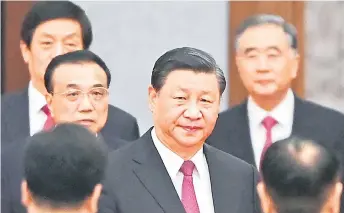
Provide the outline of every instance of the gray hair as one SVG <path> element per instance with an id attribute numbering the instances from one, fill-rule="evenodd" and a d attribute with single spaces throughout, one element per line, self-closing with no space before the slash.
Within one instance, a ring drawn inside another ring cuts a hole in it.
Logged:
<path id="1" fill-rule="evenodd" d="M 276 25 L 281 27 L 286 34 L 287 35 L 290 46 L 296 53 L 298 49 L 297 36 L 297 31 L 294 25 L 285 21 L 281 16 L 270 14 L 259 14 L 257 15 L 251 16 L 244 20 L 239 26 L 236 31 L 235 40 L 235 49 L 237 50 L 239 45 L 238 41 L 241 36 L 247 29 L 252 27 L 259 26 L 267 24 L 271 24 Z"/>

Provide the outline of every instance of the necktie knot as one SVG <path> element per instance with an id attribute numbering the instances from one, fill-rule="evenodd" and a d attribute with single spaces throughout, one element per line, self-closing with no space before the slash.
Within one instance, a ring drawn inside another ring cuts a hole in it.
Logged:
<path id="1" fill-rule="evenodd" d="M 51 116 L 49 108 L 47 104 L 42 107 L 42 111 L 48 116 Z"/>
<path id="2" fill-rule="evenodd" d="M 192 176 L 194 168 L 195 168 L 195 164 L 192 161 L 188 160 L 189 161 L 184 161 L 184 162 L 181 167 L 180 170 L 183 174 L 185 176 Z"/>
<path id="3" fill-rule="evenodd" d="M 271 116 L 267 116 L 267 118 L 266 116 L 262 122 L 263 125 L 268 131 L 272 129 L 273 126 L 277 124 L 277 121 L 272 117 Z"/>

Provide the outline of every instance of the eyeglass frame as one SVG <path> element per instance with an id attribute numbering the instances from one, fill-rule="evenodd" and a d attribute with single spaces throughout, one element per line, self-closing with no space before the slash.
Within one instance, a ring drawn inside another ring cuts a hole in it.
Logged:
<path id="1" fill-rule="evenodd" d="M 80 89 L 73 89 L 67 90 L 63 92 L 50 92 L 51 95 L 60 95 L 64 97 L 64 98 L 70 102 L 75 102 L 79 103 L 82 99 L 83 97 L 84 99 L 85 94 L 87 94 L 89 99 L 93 102 L 99 102 L 103 100 L 104 98 L 105 97 L 109 95 L 109 89 L 104 87 L 94 87 L 90 89 L 87 92 Z M 96 89 L 103 89 L 105 91 L 105 95 L 99 100 L 95 100 L 94 98 L 90 97 L 90 92 Z M 81 96 L 75 100 L 70 100 L 67 98 L 67 94 L 71 91 L 76 92 L 81 92 Z"/>

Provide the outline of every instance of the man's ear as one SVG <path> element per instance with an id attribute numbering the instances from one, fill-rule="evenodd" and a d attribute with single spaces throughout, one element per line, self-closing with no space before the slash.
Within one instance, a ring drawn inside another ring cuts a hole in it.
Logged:
<path id="1" fill-rule="evenodd" d="M 270 196 L 267 192 L 265 184 L 262 181 L 257 184 L 257 190 L 260 200 L 261 207 L 263 212 L 266 213 L 275 213 L 274 206 L 273 202 Z"/>
<path id="2" fill-rule="evenodd" d="M 53 111 L 52 108 L 53 95 L 50 93 L 46 93 L 45 96 L 46 101 L 50 112 L 52 117 L 54 117 Z"/>
<path id="3" fill-rule="evenodd" d="M 292 74 L 292 79 L 295 79 L 297 76 L 299 71 L 300 57 L 298 53 L 296 52 L 292 54 L 295 54 L 293 61 L 293 63 L 291 69 L 292 72 L 291 76 Z"/>
<path id="4" fill-rule="evenodd" d="M 21 184 L 21 202 L 27 209 L 32 203 L 32 196 L 28 188 L 27 183 L 24 179 Z"/>
<path id="5" fill-rule="evenodd" d="M 148 90 L 149 107 L 150 108 L 151 112 L 154 112 L 155 107 L 156 103 L 157 93 L 155 89 L 154 89 L 152 85 L 149 85 Z"/>
<path id="6" fill-rule="evenodd" d="M 29 63 L 31 56 L 31 51 L 29 47 L 27 46 L 25 42 L 21 40 L 20 43 L 20 48 L 23 59 L 26 64 Z"/>
<path id="7" fill-rule="evenodd" d="M 340 211 L 341 201 L 341 197 L 343 188 L 343 184 L 339 181 L 331 188 L 333 189 L 330 190 L 322 210 L 324 211 L 322 212 L 333 213 L 339 213 Z"/>
<path id="8" fill-rule="evenodd" d="M 94 189 L 92 194 L 88 198 L 85 203 L 85 208 L 89 211 L 87 212 L 93 213 L 97 213 L 98 211 L 98 203 L 101 193 L 102 189 L 102 185 L 101 184 L 97 184 Z"/>

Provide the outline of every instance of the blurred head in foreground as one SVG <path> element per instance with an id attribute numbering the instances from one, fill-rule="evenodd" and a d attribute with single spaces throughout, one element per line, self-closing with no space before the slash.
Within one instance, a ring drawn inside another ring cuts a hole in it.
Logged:
<path id="1" fill-rule="evenodd" d="M 79 212 L 96 213 L 98 202 L 102 187 L 101 183 L 107 161 L 107 154 L 105 144 L 87 129 L 79 125 L 70 123 L 68 124 L 59 124 L 52 131 L 38 133 L 30 138 L 25 151 L 24 162 L 24 179 L 22 183 L 22 201 L 28 213 L 59 212 Z"/>
<path id="2" fill-rule="evenodd" d="M 263 160 L 261 170 L 263 181 L 259 183 L 257 187 L 262 206 L 263 212 L 268 213 L 338 213 L 340 210 L 340 201 L 342 190 L 340 162 L 332 151 L 311 140 L 306 140 L 298 138 L 290 138 L 274 143 L 267 151 Z"/>

